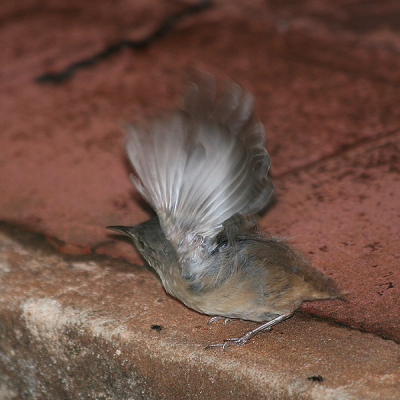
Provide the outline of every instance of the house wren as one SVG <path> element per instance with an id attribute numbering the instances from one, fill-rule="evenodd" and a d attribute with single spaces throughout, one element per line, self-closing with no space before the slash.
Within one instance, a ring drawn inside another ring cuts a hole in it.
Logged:
<path id="1" fill-rule="evenodd" d="M 268 205 L 273 193 L 273 184 L 269 178 L 270 158 L 264 146 L 264 127 L 253 113 L 253 97 L 231 81 L 218 96 L 214 79 L 207 75 L 203 75 L 190 85 L 180 109 L 165 116 L 152 119 L 145 125 L 127 125 L 126 152 L 136 173 L 130 177 L 137 189 L 158 215 L 148 221 L 135 226 L 110 226 L 109 229 L 128 235 L 133 241 L 141 255 L 158 274 L 166 291 L 194 310 L 214 317 L 211 321 L 219 318 L 247 320 L 261 322 L 260 326 L 247 332 L 242 337 L 225 339 L 223 343 L 213 344 L 206 347 L 242 345 L 259 332 L 270 330 L 272 326 L 290 317 L 304 301 L 340 298 L 340 291 L 333 280 L 313 267 L 305 257 L 281 238 L 260 234 L 254 229 L 258 213 Z"/>

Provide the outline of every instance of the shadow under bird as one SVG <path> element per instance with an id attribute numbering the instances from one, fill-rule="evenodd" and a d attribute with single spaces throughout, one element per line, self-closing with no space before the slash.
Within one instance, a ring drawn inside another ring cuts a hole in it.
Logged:
<path id="1" fill-rule="evenodd" d="M 276 324 L 288 318 L 306 301 L 338 298 L 342 296 L 334 280 L 313 267 L 305 257 L 282 239 L 261 234 L 254 229 L 258 213 L 267 206 L 273 196 L 273 184 L 269 178 L 270 158 L 264 146 L 264 127 L 253 113 L 253 96 L 232 82 L 226 83 L 224 90 L 217 95 L 216 85 L 212 76 L 204 75 L 188 88 L 181 109 L 162 117 L 153 118 L 144 125 L 127 124 L 126 152 L 136 173 L 130 177 L 137 189 L 158 215 L 136 226 L 110 226 L 109 229 L 125 234 L 131 238 L 141 255 L 158 274 L 166 291 L 194 310 L 214 317 L 210 321 L 222 318 L 256 321 L 262 324 L 238 338 L 229 338 L 220 343 L 207 346 L 225 348 L 230 345 L 242 345 L 259 332 L 268 331 Z"/>

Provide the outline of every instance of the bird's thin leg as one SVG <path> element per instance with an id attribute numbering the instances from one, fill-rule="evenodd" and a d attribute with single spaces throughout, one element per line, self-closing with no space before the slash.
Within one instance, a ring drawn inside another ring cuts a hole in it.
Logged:
<path id="1" fill-rule="evenodd" d="M 223 351 L 227 347 L 233 345 L 244 345 L 250 339 L 259 333 L 265 331 L 271 330 L 273 326 L 292 316 L 294 313 L 287 314 L 281 315 L 261 325 L 254 329 L 247 332 L 242 336 L 238 338 L 230 338 L 224 339 L 224 343 L 211 344 L 206 347 L 206 349 L 212 347 L 222 347 Z"/>

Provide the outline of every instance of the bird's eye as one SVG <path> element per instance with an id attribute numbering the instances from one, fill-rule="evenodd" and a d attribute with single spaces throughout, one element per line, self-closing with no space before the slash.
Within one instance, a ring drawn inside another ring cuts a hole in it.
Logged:
<path id="1" fill-rule="evenodd" d="M 140 249 L 144 249 L 145 247 L 145 243 L 141 240 L 137 240 L 137 244 Z"/>

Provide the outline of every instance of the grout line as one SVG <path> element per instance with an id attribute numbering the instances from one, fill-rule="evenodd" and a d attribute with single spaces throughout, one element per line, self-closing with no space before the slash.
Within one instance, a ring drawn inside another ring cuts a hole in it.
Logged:
<path id="1" fill-rule="evenodd" d="M 396 341 L 395 339 L 389 338 L 377 332 L 366 330 L 368 329 L 358 326 L 353 326 L 348 323 L 342 321 L 331 317 L 327 317 L 323 316 L 310 312 L 299 309 L 295 313 L 294 315 L 298 314 L 306 317 L 315 319 L 324 322 L 332 324 L 355 331 L 359 332 L 363 334 L 369 334 L 379 338 L 383 340 L 391 342 L 397 345 L 400 345 L 400 342 Z"/>
<path id="2" fill-rule="evenodd" d="M 363 138 L 354 143 L 342 146 L 336 151 L 315 161 L 313 161 L 304 165 L 279 174 L 274 174 L 274 179 L 279 178 L 284 178 L 294 173 L 308 170 L 328 160 L 336 158 L 346 154 L 354 150 L 362 147 L 369 144 L 378 143 L 385 139 L 395 136 L 400 133 L 400 128 L 396 128 L 385 133 L 379 133 L 372 137 Z"/>

